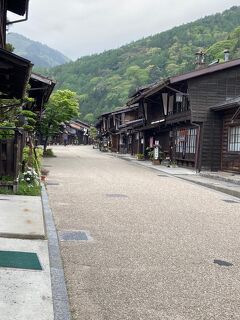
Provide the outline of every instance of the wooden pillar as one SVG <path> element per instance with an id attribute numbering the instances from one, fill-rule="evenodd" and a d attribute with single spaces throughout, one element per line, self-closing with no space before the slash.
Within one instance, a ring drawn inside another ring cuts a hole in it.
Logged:
<path id="1" fill-rule="evenodd" d="M 145 131 L 143 131 L 143 153 L 145 157 L 145 150 L 146 146 L 145 139 Z"/>
<path id="2" fill-rule="evenodd" d="M 138 152 L 136 153 L 140 153 L 141 140 L 140 139 L 140 132 L 138 132 Z"/>

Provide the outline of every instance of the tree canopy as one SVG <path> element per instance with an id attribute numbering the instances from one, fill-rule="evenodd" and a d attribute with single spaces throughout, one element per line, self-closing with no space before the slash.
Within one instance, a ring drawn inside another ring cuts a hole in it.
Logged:
<path id="1" fill-rule="evenodd" d="M 76 93 L 69 90 L 58 90 L 52 94 L 48 102 L 45 107 L 45 110 L 39 125 L 39 131 L 45 140 L 45 150 L 47 145 L 49 137 L 59 133 L 60 125 L 66 121 L 68 121 L 75 117 L 79 117 L 79 99 Z"/>

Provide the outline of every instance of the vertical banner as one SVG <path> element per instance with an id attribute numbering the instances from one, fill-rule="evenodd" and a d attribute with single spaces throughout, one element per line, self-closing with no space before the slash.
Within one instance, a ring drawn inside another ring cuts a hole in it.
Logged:
<path id="1" fill-rule="evenodd" d="M 162 93 L 162 97 L 163 105 L 164 114 L 166 117 L 167 114 L 168 109 L 167 111 L 168 108 L 168 93 Z"/>

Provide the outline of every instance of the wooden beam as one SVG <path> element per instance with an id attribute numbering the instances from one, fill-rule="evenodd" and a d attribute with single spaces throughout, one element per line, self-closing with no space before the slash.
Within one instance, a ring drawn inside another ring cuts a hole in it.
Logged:
<path id="1" fill-rule="evenodd" d="M 238 106 L 238 108 L 234 114 L 231 120 L 232 123 L 238 116 L 239 114 L 240 116 L 240 106 Z"/>

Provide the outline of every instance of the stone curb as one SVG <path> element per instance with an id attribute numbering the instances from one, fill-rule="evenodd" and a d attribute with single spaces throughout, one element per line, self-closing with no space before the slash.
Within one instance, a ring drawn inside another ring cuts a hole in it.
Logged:
<path id="1" fill-rule="evenodd" d="M 240 192 L 235 190 L 228 189 L 220 186 L 217 186 L 210 184 L 202 182 L 189 179 L 182 177 L 176 177 L 178 178 L 201 186 L 206 187 L 210 189 L 212 189 L 235 197 L 240 198 Z"/>
<path id="2" fill-rule="evenodd" d="M 44 240 L 46 239 L 46 235 L 35 234 L 33 235 L 29 234 L 13 233 L 1 232 L 0 234 L 0 238 L 9 238 L 13 239 L 30 240 Z"/>
<path id="3" fill-rule="evenodd" d="M 42 198 L 43 211 L 45 222 L 45 226 L 48 239 L 49 256 L 50 264 L 51 279 L 52 289 L 53 307 L 54 311 L 54 320 L 71 320 L 71 317 L 65 280 L 62 262 L 59 246 L 58 237 L 51 209 L 49 203 L 47 192 L 43 183 L 41 192 Z"/>
<path id="4" fill-rule="evenodd" d="M 221 181 L 229 183 L 234 183 L 232 184 L 240 185 L 240 181 L 235 180 L 230 178 L 218 176 L 217 175 L 215 176 L 210 175 L 212 174 L 202 173 L 200 171 L 200 176 L 215 180 Z"/>

